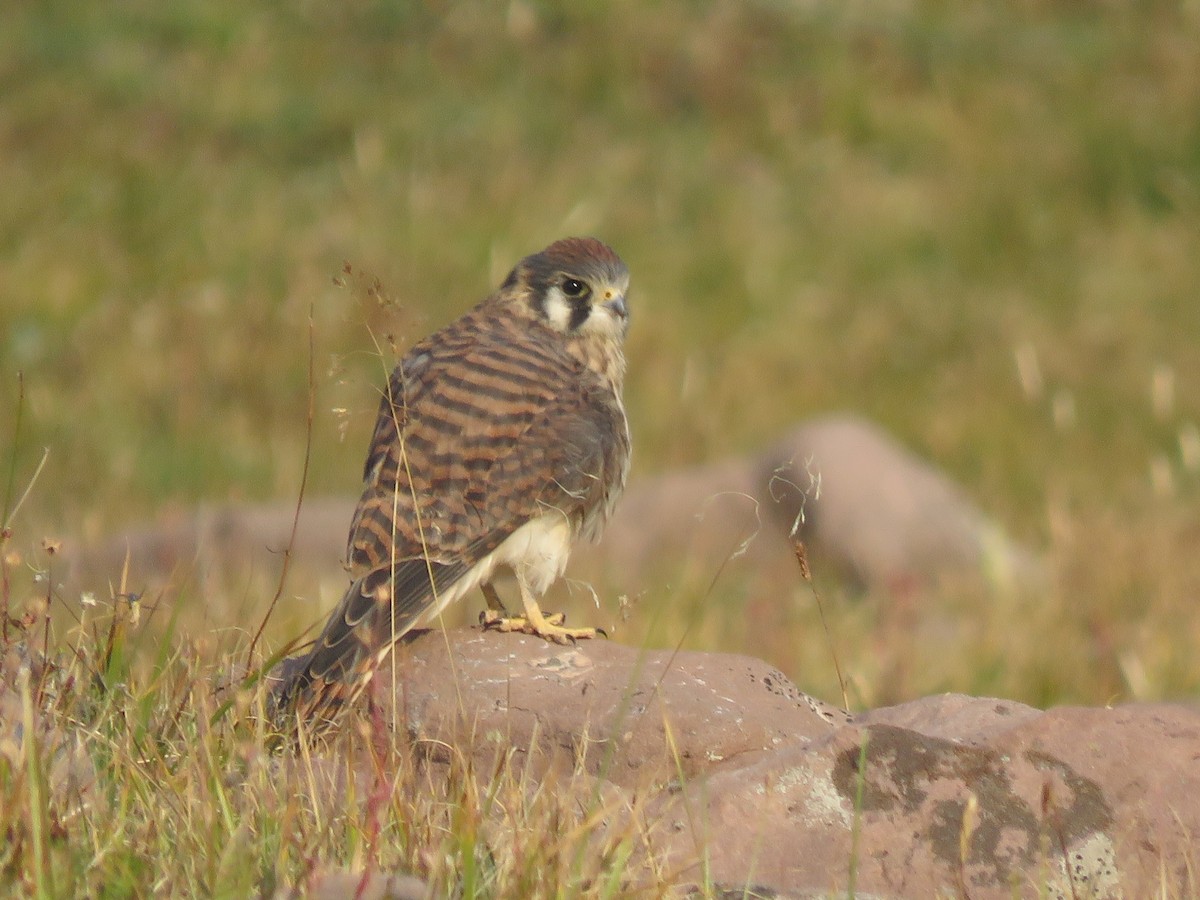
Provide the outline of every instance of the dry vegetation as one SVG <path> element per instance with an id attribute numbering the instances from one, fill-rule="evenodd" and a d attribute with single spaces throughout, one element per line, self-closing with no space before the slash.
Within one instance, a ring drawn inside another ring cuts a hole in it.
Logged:
<path id="1" fill-rule="evenodd" d="M 834 643 L 860 703 L 959 689 L 1044 704 L 1191 697 L 1200 683 L 1196 506 L 1200 481 L 1200 252 L 1200 18 L 1194 4 L 1012 4 L 714 2 L 298 4 L 271 10 L 233 3 L 17 3 L 0 30 L 0 378 L 4 601 L 9 618 L 0 763 L 0 883 L 16 895 L 228 894 L 293 884 L 313 867 L 377 859 L 468 895 L 603 893 L 617 885 L 541 857 L 504 854 L 471 824 L 485 798 L 398 792 L 358 818 L 330 819 L 273 780 L 246 708 L 219 715 L 204 684 L 244 654 L 273 592 L 274 573 L 254 573 L 232 591 L 140 599 L 141 621 L 115 628 L 121 572 L 87 598 L 56 593 L 55 558 L 42 541 L 110 533 L 121 525 L 204 500 L 296 498 L 306 458 L 310 323 L 317 371 L 308 492 L 353 492 L 391 342 L 401 346 L 475 302 L 517 257 L 565 233 L 597 233 L 625 256 L 636 281 L 627 394 L 641 473 L 757 447 L 806 415 L 845 407 L 870 415 L 944 468 L 1017 535 L 1048 553 L 1056 580 L 1042 597 L 947 595 L 898 612 L 886 596 L 825 603 Z M 839 696 L 826 638 L 810 594 L 758 598 L 723 580 L 638 604 L 622 638 L 765 655 L 814 695 Z M 293 581 L 267 627 L 269 652 L 312 624 L 319 600 Z M 544 852 L 572 855 L 580 844 L 551 796 L 504 809 L 564 838 Z M 333 286 L 346 261 L 378 281 L 398 315 L 384 313 L 363 285 Z M 57 778 L 94 771 L 93 802 L 77 809 Z"/>
<path id="2" fill-rule="evenodd" d="M 582 771 L 560 779 L 537 779 L 498 744 L 493 771 L 476 772 L 469 749 L 393 736 L 378 717 L 354 719 L 334 743 L 277 752 L 280 736 L 267 725 L 262 692 L 230 681 L 228 659 L 215 664 L 202 647 L 185 641 L 163 650 L 146 680 L 131 675 L 125 650 L 131 610 L 123 603 L 114 612 L 85 616 L 78 641 L 64 653 L 45 657 L 39 619 L 9 623 L 0 688 L 0 829 L 6 837 L 0 861 L 0 896 L 73 897 L 77 896 L 288 897 L 310 889 L 330 899 L 394 873 L 417 872 L 434 896 L 615 896 L 636 892 L 652 896 L 673 879 L 647 857 L 638 801 L 614 803 Z"/>

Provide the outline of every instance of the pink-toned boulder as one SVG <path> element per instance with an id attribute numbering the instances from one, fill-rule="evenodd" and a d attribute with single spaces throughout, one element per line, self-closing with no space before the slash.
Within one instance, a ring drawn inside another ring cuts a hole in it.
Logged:
<path id="1" fill-rule="evenodd" d="M 568 575 L 593 583 L 601 592 L 635 594 L 653 587 L 694 583 L 707 584 L 725 561 L 732 560 L 741 576 L 753 575 L 757 582 L 778 584 L 781 577 L 789 584 L 796 583 L 797 569 L 788 549 L 775 530 L 775 523 L 762 507 L 753 458 L 739 458 L 669 471 L 634 481 L 622 498 L 598 545 L 580 545 L 573 554 Z"/>
<path id="2" fill-rule="evenodd" d="M 683 774 L 690 777 L 797 741 L 825 734 L 831 722 L 846 721 L 846 713 L 803 694 L 779 671 L 752 657 L 694 652 L 643 651 L 601 639 L 563 646 L 525 635 L 503 635 L 471 628 L 444 632 L 421 632 L 405 641 L 396 655 L 396 666 L 385 665 L 378 678 L 393 681 L 405 728 L 414 738 L 435 736 L 459 747 L 480 734 L 504 734 L 504 743 L 523 753 L 533 748 L 539 735 L 543 738 L 530 765 L 569 773 L 581 762 L 587 772 L 629 789 Z M 666 728 L 671 727 L 679 757 L 670 751 Z"/>
<path id="3" fill-rule="evenodd" d="M 197 585 L 205 592 L 218 595 L 227 585 L 240 584 L 244 589 L 247 573 L 253 573 L 268 582 L 278 578 L 285 551 L 290 547 L 292 571 L 298 578 L 347 580 L 340 562 L 344 554 L 346 534 L 356 501 L 351 498 L 321 497 L 305 499 L 297 521 L 295 502 L 216 505 L 201 505 L 192 509 L 167 511 L 155 522 L 138 524 L 104 540 L 79 543 L 69 540 L 65 549 L 70 565 L 70 589 L 97 590 L 119 578 L 128 555 L 132 589 L 153 594 L 161 590 L 176 591 L 186 582 Z M 291 542 L 295 522 L 295 541 Z"/>
<path id="4" fill-rule="evenodd" d="M 660 473 L 631 482 L 600 544 L 577 546 L 567 573 L 572 582 L 592 585 L 601 596 L 627 596 L 690 585 L 706 586 L 720 572 L 723 579 L 740 579 L 750 590 L 771 593 L 794 588 L 799 576 L 789 536 L 796 523 L 818 576 L 840 574 L 861 588 L 908 593 L 966 579 L 1002 588 L 1038 585 L 1044 577 L 1041 563 L 988 519 L 952 481 L 860 416 L 840 415 L 811 420 L 797 427 L 761 454 Z M 155 590 L 191 577 L 213 593 L 230 584 L 244 591 L 247 572 L 269 581 L 277 576 L 292 530 L 296 505 L 285 502 L 207 507 L 173 515 L 74 553 L 73 588 L 103 585 L 121 571 L 127 548 L 138 589 Z M 321 582 L 335 595 L 347 583 L 341 564 L 354 498 L 308 498 L 301 509 L 292 558 L 293 584 Z M 561 585 L 550 603 L 560 607 L 567 586 Z"/>
<path id="5" fill-rule="evenodd" d="M 477 756 L 477 773 L 493 772 L 498 753 L 510 753 L 534 773 L 582 771 L 650 823 L 639 851 L 682 884 L 704 882 L 734 892 L 750 886 L 784 897 L 846 892 L 852 883 L 860 896 L 1087 897 L 1192 896 L 1199 889 L 1200 855 L 1200 714 L 1185 706 L 1156 705 L 1038 710 L 1008 701 L 945 695 L 852 716 L 806 696 L 766 664 L 747 657 L 689 652 L 641 651 L 598 639 L 563 648 L 531 637 L 460 630 L 415 633 L 397 649 L 395 669 L 385 668 L 375 689 L 376 701 L 396 711 L 402 733 Z"/>
<path id="6" fill-rule="evenodd" d="M 815 558 L 837 569 L 862 586 L 902 591 L 931 587 L 945 580 L 980 579 L 1000 588 L 1037 587 L 1045 578 L 1041 562 L 1006 536 L 948 476 L 906 449 L 876 425 L 860 417 L 842 414 L 813 419 L 795 428 L 758 459 L 755 482 L 765 510 L 783 534 L 794 530 L 807 542 Z"/>

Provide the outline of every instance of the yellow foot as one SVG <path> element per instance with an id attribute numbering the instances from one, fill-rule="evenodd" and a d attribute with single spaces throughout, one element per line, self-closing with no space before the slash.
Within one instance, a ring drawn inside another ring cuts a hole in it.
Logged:
<path id="1" fill-rule="evenodd" d="M 564 628 L 565 616 L 562 612 L 534 617 L 504 615 L 499 611 L 489 608 L 480 613 L 480 624 L 487 630 L 523 633 L 541 637 L 552 642 L 562 644 L 572 643 L 577 640 L 594 638 L 598 635 L 608 637 L 602 629 L 588 627 L 582 628 Z"/>

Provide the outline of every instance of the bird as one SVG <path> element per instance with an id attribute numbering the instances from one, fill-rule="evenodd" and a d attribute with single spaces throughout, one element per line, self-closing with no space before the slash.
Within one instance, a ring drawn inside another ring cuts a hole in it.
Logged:
<path id="1" fill-rule="evenodd" d="M 529 633 L 562 644 L 603 634 L 598 628 L 567 627 L 561 614 L 544 614 L 537 601 L 562 574 L 577 539 L 597 540 L 624 487 L 630 466 L 631 443 L 622 394 L 626 367 L 623 346 L 629 323 L 629 270 L 616 252 L 596 238 L 568 237 L 520 260 L 495 291 L 452 323 L 415 344 L 393 370 L 383 395 L 364 470 L 364 487 L 350 527 L 346 551 L 351 583 L 310 650 L 280 692 L 283 708 L 311 723 L 331 723 L 338 711 L 356 700 L 399 639 L 413 629 L 431 624 L 446 607 L 480 586 L 487 604 L 479 619 L 486 630 Z M 520 593 L 522 613 L 510 615 L 492 581 L 501 567 L 512 569 Z"/>

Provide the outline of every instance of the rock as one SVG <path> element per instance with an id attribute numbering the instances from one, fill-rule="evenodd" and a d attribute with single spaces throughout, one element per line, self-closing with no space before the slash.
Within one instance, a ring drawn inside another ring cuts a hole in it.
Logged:
<path id="1" fill-rule="evenodd" d="M 758 572 L 762 580 L 779 581 L 778 564 L 782 561 L 787 568 L 783 576 L 795 584 L 797 568 L 785 546 L 772 531 L 775 524 L 762 508 L 756 483 L 753 459 L 733 459 L 666 472 L 633 482 L 620 501 L 598 545 L 579 545 L 573 553 L 568 575 L 595 584 L 602 592 L 635 595 L 654 585 L 708 584 L 724 560 L 735 559 L 741 572 Z"/>
<path id="2" fill-rule="evenodd" d="M 531 765 L 570 773 L 581 762 L 584 771 L 626 788 L 696 775 L 774 749 L 798 738 L 823 735 L 847 714 L 799 692 L 781 672 L 752 657 L 694 652 L 641 651 L 601 639 L 561 647 L 527 635 L 505 635 L 464 628 L 448 632 L 449 642 L 433 631 L 414 634 L 397 653 L 396 688 L 405 713 L 405 727 L 414 738 L 434 736 L 458 746 L 482 734 L 487 742 L 528 751 L 538 735 L 544 738 Z M 668 721 L 679 755 L 669 752 Z M 391 667 L 386 664 L 377 677 L 391 678 Z"/>
<path id="3" fill-rule="evenodd" d="M 169 512 L 154 522 L 136 526 L 115 537 L 67 549 L 70 571 L 67 588 L 72 592 L 118 582 L 128 554 L 131 589 L 153 595 L 160 591 L 177 592 L 185 580 L 195 582 L 205 594 L 218 595 L 226 585 L 240 585 L 244 591 L 246 573 L 251 572 L 265 579 L 277 581 L 296 517 L 294 501 L 220 506 L 203 505 L 190 510 Z M 347 581 L 341 562 L 355 499 L 324 496 L 305 500 L 298 519 L 292 553 L 293 577 L 336 579 L 341 589 Z"/>
<path id="4" fill-rule="evenodd" d="M 800 578 L 788 535 L 804 510 L 800 536 L 808 545 L 818 574 L 841 573 L 861 588 L 910 593 L 934 587 L 947 577 L 969 578 L 1002 587 L 1038 585 L 1044 577 L 1041 562 L 1009 539 L 943 474 L 910 453 L 865 419 L 844 415 L 805 422 L 759 456 L 731 459 L 643 478 L 630 485 L 599 545 L 578 545 L 566 574 L 572 582 L 590 584 L 603 596 L 635 596 L 663 586 L 706 585 L 715 577 L 742 580 L 750 591 L 767 593 L 791 590 Z M 191 575 L 211 594 L 228 584 L 245 591 L 245 573 L 252 572 L 272 582 L 278 577 L 296 513 L 293 502 L 198 508 L 76 552 L 70 590 L 101 585 L 118 578 L 128 549 L 137 590 L 157 591 Z M 292 558 L 292 584 L 319 581 L 334 595 L 343 590 L 347 580 L 341 565 L 354 498 L 309 498 L 302 507 Z M 566 587 L 561 582 L 549 603 L 561 607 Z"/>
<path id="5" fill-rule="evenodd" d="M 816 558 L 829 562 L 863 587 L 883 587 L 895 592 L 929 587 L 946 578 L 981 577 L 1001 588 L 1040 586 L 1045 577 L 1041 562 L 1006 536 L 947 476 L 899 445 L 876 425 L 854 415 L 835 415 L 803 423 L 766 452 L 758 462 L 756 482 L 764 506 L 784 534 L 796 527 Z"/>
<path id="6" fill-rule="evenodd" d="M 752 885 L 761 895 L 808 896 L 846 892 L 852 879 L 859 896 L 1106 897 L 1192 894 L 1197 888 L 1194 836 L 1200 834 L 1200 713 L 1182 706 L 1156 705 L 1038 710 L 1004 700 L 945 695 L 851 716 L 803 694 L 768 665 L 748 657 L 690 652 L 640 651 L 600 639 L 563 647 L 525 636 L 461 630 L 412 634 L 396 652 L 394 709 L 402 711 L 397 726 L 413 738 L 475 755 L 475 772 L 491 773 L 500 752 L 533 772 L 576 772 L 605 786 L 650 824 L 639 851 L 682 884 L 707 882 L 731 891 Z M 388 697 L 389 685 L 380 681 L 374 695 Z"/>

